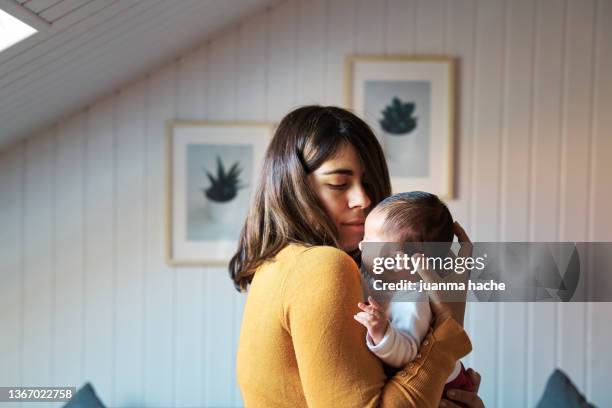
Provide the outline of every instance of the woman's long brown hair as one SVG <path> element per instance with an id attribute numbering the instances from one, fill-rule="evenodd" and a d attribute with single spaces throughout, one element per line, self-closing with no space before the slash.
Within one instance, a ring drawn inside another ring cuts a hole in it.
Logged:
<path id="1" fill-rule="evenodd" d="M 285 116 L 280 123 L 267 150 L 260 179 L 239 238 L 238 250 L 231 260 L 229 266 L 230 275 L 237 290 L 245 291 L 252 280 L 256 270 L 262 263 L 272 258 L 289 243 L 296 243 L 308 246 L 327 245 L 338 247 L 338 234 L 334 224 L 325 212 L 315 193 L 308 184 L 307 176 L 335 154 L 340 148 L 348 143 L 354 147 L 363 165 L 365 174 L 364 188 L 373 206 L 391 194 L 389 174 L 381 146 L 367 124 L 352 113 L 337 107 L 306 106 L 294 110 Z"/>

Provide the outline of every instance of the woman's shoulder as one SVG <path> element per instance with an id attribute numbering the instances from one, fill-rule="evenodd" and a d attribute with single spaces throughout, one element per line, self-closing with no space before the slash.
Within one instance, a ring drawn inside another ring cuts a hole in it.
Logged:
<path id="1" fill-rule="evenodd" d="M 340 280 L 359 277 L 358 267 L 354 260 L 345 252 L 340 249 L 330 246 L 306 246 L 295 244 L 291 244 L 282 250 L 278 257 L 281 262 L 286 262 L 290 263 L 289 268 L 290 279 L 301 284 L 315 283 L 319 286 L 329 283 L 330 285 L 334 285 Z"/>
<path id="2" fill-rule="evenodd" d="M 307 246 L 299 244 L 290 244 L 278 253 L 277 259 L 293 262 L 295 267 L 307 266 L 328 267 L 345 266 L 349 265 L 357 268 L 357 264 L 347 253 L 340 249 L 332 246 L 318 245 L 320 246 Z"/>

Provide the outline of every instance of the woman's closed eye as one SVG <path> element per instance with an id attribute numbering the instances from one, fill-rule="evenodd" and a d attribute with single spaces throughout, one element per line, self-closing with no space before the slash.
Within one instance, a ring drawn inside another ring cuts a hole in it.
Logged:
<path id="1" fill-rule="evenodd" d="M 327 186 L 332 189 L 335 190 L 343 190 L 347 188 L 348 184 L 349 183 L 343 183 L 337 184 L 331 183 L 327 183 Z"/>

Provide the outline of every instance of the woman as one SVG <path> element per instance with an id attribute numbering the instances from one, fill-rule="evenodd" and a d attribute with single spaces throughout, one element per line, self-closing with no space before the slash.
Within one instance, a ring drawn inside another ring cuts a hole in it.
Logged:
<path id="1" fill-rule="evenodd" d="M 261 179 L 240 237 L 238 251 L 230 261 L 230 273 L 238 290 L 250 289 L 244 312 L 237 359 L 238 380 L 246 407 L 329 407 L 333 406 L 364 407 L 382 406 L 421 407 L 438 406 L 444 383 L 456 361 L 471 350 L 471 343 L 462 328 L 464 304 L 431 303 L 435 319 L 430 332 L 422 344 L 418 358 L 389 379 L 385 376 L 381 362 L 365 347 L 364 328 L 352 318 L 362 294 L 359 270 L 354 260 L 358 255 L 358 245 L 363 237 L 363 223 L 368 210 L 391 193 L 389 176 L 382 149 L 367 125 L 350 112 L 332 107 L 309 106 L 294 110 L 282 120 L 266 153 Z M 458 231 L 461 239 L 468 239 L 462 231 Z"/>

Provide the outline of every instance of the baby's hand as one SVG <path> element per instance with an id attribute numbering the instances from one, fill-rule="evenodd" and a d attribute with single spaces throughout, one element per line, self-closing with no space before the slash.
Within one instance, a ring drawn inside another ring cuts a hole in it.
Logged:
<path id="1" fill-rule="evenodd" d="M 387 329 L 388 321 L 384 310 L 381 305 L 370 296 L 368 298 L 369 305 L 359 301 L 358 306 L 362 311 L 354 315 L 354 319 L 366 327 L 369 335 L 375 345 L 382 341 Z"/>

